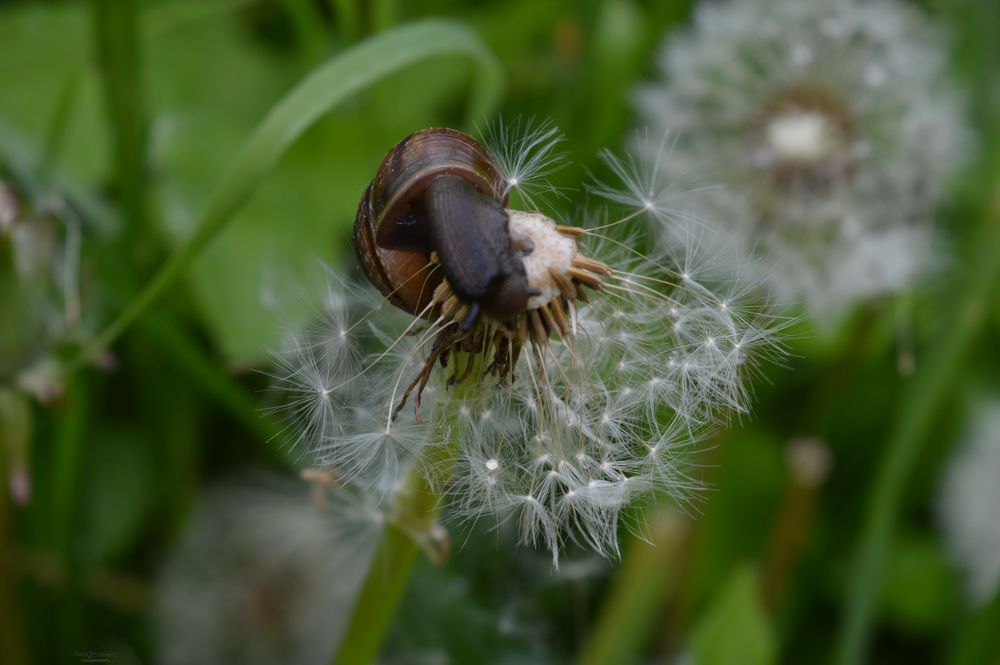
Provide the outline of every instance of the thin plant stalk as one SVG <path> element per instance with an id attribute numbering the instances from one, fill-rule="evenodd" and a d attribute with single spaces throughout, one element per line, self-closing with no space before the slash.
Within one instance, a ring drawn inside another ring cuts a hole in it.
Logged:
<path id="1" fill-rule="evenodd" d="M 390 511 L 395 517 L 387 527 L 379 543 L 360 591 L 349 622 L 331 661 L 331 665 L 368 665 L 376 660 L 380 653 L 389 627 L 404 593 L 421 545 L 417 537 L 431 538 L 437 528 L 437 521 L 444 504 L 440 485 L 441 479 L 449 474 L 442 469 L 451 469 L 457 454 L 455 429 L 461 426 L 455 411 L 436 409 L 432 441 L 439 442 L 431 445 L 422 458 L 411 470 Z M 453 389 L 452 399 L 460 400 L 479 388 L 475 381 L 468 380 Z M 480 374 L 477 366 L 473 371 L 473 376 Z"/>
<path id="2" fill-rule="evenodd" d="M 46 180 L 64 147 L 71 116 L 77 101 L 80 85 L 80 77 L 76 71 L 66 76 L 61 87 L 47 127 L 38 170 L 40 180 Z"/>
<path id="3" fill-rule="evenodd" d="M 97 52 L 100 62 L 108 124 L 112 135 L 114 180 L 126 224 L 124 238 L 127 242 L 141 232 L 145 214 L 145 167 L 147 131 L 142 84 L 142 66 L 138 0 L 92 0 L 92 19 Z"/>
<path id="4" fill-rule="evenodd" d="M 484 116 L 495 106 L 502 86 L 502 73 L 496 60 L 474 33 L 460 23 L 438 20 L 429 20 L 403 26 L 377 35 L 331 58 L 314 70 L 271 109 L 249 138 L 229 169 L 210 204 L 197 223 L 196 230 L 172 255 L 118 317 L 95 337 L 71 363 L 70 369 L 76 369 L 101 353 L 180 278 L 204 249 L 234 218 L 251 197 L 259 184 L 296 140 L 331 109 L 387 75 L 429 57 L 445 55 L 457 55 L 471 59 L 476 66 L 468 118 L 470 123 Z"/>
<path id="5" fill-rule="evenodd" d="M 310 0 L 284 0 L 285 10 L 290 19 L 296 35 L 297 46 L 308 58 L 319 58 L 327 48 L 326 39 L 322 26 L 322 22 L 317 9 Z"/>
<path id="6" fill-rule="evenodd" d="M 936 342 L 927 354 L 920 371 L 913 378 L 901 402 L 869 500 L 847 602 L 838 638 L 835 663 L 839 665 L 856 665 L 864 661 L 873 626 L 875 609 L 906 484 L 925 447 L 930 429 L 942 406 L 953 393 L 954 385 L 974 343 L 984 327 L 1000 276 L 1000 184 L 995 180 L 994 198 L 986 212 L 977 242 L 972 245 L 979 251 L 970 264 L 968 275 L 952 307 L 944 311 L 942 320 L 946 322 Z"/>
<path id="7" fill-rule="evenodd" d="M 796 567 L 809 534 L 821 488 L 830 467 L 829 452 L 823 443 L 817 440 L 801 439 L 789 442 L 786 453 L 789 469 L 789 483 L 783 502 L 777 513 L 761 567 L 761 594 L 764 607 L 773 614 L 780 608 L 785 592 L 794 576 Z"/>
<path id="8" fill-rule="evenodd" d="M 358 7 L 356 0 L 330 0 L 330 7 L 336 21 L 338 34 L 340 39 L 343 44 L 351 44 L 357 39 L 360 33 L 360 19 Z"/>
<path id="9" fill-rule="evenodd" d="M 90 422 L 89 396 L 98 392 L 94 385 L 94 377 L 77 376 L 66 384 L 66 409 L 60 419 L 56 430 L 51 468 L 49 516 L 44 525 L 46 529 L 43 541 L 53 548 L 64 569 L 64 583 L 56 609 L 57 643 L 59 649 L 71 650 L 76 642 L 89 632 L 89 615 L 83 609 L 80 574 L 80 562 L 74 551 L 76 541 L 74 537 L 78 529 L 81 486 L 83 468 L 81 462 Z"/>
<path id="10" fill-rule="evenodd" d="M 94 386 L 86 377 L 77 377 L 66 385 L 66 407 L 60 419 L 54 443 L 54 458 L 50 466 L 51 479 L 50 511 L 46 543 L 54 548 L 58 555 L 68 562 L 72 558 L 73 534 L 76 524 L 82 469 L 81 463 L 85 445 L 88 414 L 88 398 Z"/>
<path id="11" fill-rule="evenodd" d="M 167 3 L 156 3 L 143 12 L 142 19 L 143 35 L 145 39 L 155 38 L 179 28 L 204 19 L 241 10 L 251 5 L 261 3 L 261 0 L 213 0 L 213 2 L 204 2 L 204 0 L 174 0 Z"/>
<path id="12" fill-rule="evenodd" d="M 0 660 L 11 665 L 20 665 L 29 662 L 24 636 L 23 613 L 19 603 L 18 578 L 13 560 L 15 537 L 9 477 L 10 470 L 7 460 L 13 446 L 26 445 L 30 434 L 30 409 L 24 397 L 10 389 L 0 388 Z"/>

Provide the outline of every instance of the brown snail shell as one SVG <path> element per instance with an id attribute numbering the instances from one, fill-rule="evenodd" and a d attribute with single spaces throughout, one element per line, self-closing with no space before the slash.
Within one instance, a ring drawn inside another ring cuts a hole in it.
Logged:
<path id="1" fill-rule="evenodd" d="M 465 133 L 446 128 L 430 128 L 409 135 L 393 147 L 383 160 L 375 177 L 366 189 L 359 206 L 354 227 L 354 242 L 359 259 L 369 279 L 394 305 L 415 315 L 425 311 L 444 275 L 440 267 L 432 263 L 432 254 L 437 248 L 432 246 L 424 209 L 424 197 L 430 184 L 441 176 L 457 176 L 471 184 L 478 193 L 506 207 L 506 198 L 502 196 L 505 182 L 495 161 L 483 146 Z"/>

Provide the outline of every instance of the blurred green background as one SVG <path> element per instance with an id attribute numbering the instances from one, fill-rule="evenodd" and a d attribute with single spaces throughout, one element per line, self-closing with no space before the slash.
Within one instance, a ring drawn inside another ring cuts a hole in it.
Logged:
<path id="1" fill-rule="evenodd" d="M 427 126 L 469 129 L 470 92 L 496 61 L 498 83 L 473 99 L 490 116 L 549 118 L 565 132 L 569 164 L 555 175 L 556 183 L 582 195 L 588 173 L 602 174 L 599 149 L 620 149 L 634 128 L 629 93 L 654 73 L 654 57 L 666 31 L 689 20 L 691 3 L 640 0 L 429 2 L 378 0 L 97 0 L 93 2 L 4 0 L 0 7 L 0 175 L 21 207 L 38 216 L 72 221 L 83 242 L 77 285 L 83 305 L 79 323 L 46 346 L 8 297 L 0 315 L 5 361 L 38 363 L 29 385 L 4 393 L 1 466 L 13 484 L 0 506 L 0 662 L 76 663 L 87 649 L 114 652 L 114 663 L 158 662 L 153 608 L 156 578 L 204 489 L 245 469 L 265 467 L 290 475 L 300 452 L 282 447 L 281 423 L 266 412 L 269 357 L 289 331 L 305 323 L 322 293 L 323 263 L 356 275 L 349 233 L 359 197 L 384 154 L 400 137 Z M 887 564 L 876 599 L 870 663 L 998 662 L 999 603 L 970 607 L 943 544 L 934 506 L 943 468 L 979 396 L 998 389 L 1000 310 L 989 260 L 1000 263 L 1000 246 L 983 246 L 1000 214 L 1000 9 L 993 0 L 936 0 L 920 4 L 955 32 L 954 73 L 969 97 L 978 153 L 937 215 L 952 260 L 928 285 L 901 302 L 877 302 L 858 310 L 832 339 L 799 325 L 785 366 L 767 367 L 755 386 L 754 414 L 712 443 L 699 461 L 709 489 L 691 516 L 653 516 L 654 549 L 625 533 L 623 562 L 583 562 L 554 574 L 543 561 L 496 545 L 496 537 L 469 538 L 442 568 L 419 562 L 390 635 L 388 658 L 394 662 L 673 662 L 683 644 L 699 663 L 829 662 L 836 650 L 838 629 L 851 595 L 852 561 L 876 497 L 888 443 L 902 429 L 912 441 L 898 478 L 901 499 L 887 532 Z M 479 37 L 488 53 L 478 62 L 453 52 L 421 58 L 362 87 L 307 129 L 267 174 L 230 198 L 236 215 L 108 349 L 91 352 L 91 337 L 112 321 L 195 229 L 240 171 L 240 151 L 260 121 L 299 80 L 348 48 L 427 16 L 453 19 Z M 787 450 L 804 437 L 830 457 L 829 475 L 803 483 Z M 898 370 L 900 310 L 911 311 L 916 371 L 905 377 Z M 504 621 L 515 591 L 519 620 Z"/>

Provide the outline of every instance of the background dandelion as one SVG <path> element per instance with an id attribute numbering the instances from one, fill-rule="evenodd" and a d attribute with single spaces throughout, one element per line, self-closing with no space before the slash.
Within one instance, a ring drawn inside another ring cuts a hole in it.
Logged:
<path id="1" fill-rule="evenodd" d="M 252 474 L 215 488 L 203 498 L 184 536 L 159 577 L 157 593 L 157 624 L 160 662 L 184 664 L 234 662 L 257 664 L 325 662 L 346 624 L 360 580 L 368 566 L 380 525 L 362 512 L 327 501 L 322 486 L 317 486 L 318 496 L 312 501 L 304 483 L 266 474 Z"/>
<path id="2" fill-rule="evenodd" d="M 879 295 L 904 291 L 940 264 L 940 242 L 933 238 L 931 222 L 946 181 L 970 147 L 962 125 L 961 96 L 945 71 L 948 43 L 942 26 L 933 24 L 915 8 L 893 0 L 873 2 L 756 0 L 699 4 L 690 30 L 668 36 L 659 58 L 659 80 L 640 88 L 636 98 L 640 124 L 677 135 L 666 146 L 643 140 L 636 144 L 653 161 L 668 147 L 671 156 L 663 161 L 663 178 L 674 179 L 696 173 L 722 188 L 697 198 L 727 233 L 741 233 L 743 254 L 763 253 L 769 283 L 781 301 L 802 301 L 816 319 L 830 324 L 853 303 Z"/>
<path id="3" fill-rule="evenodd" d="M 996 516 L 1000 501 L 997 489 L 997 469 L 1000 465 L 1000 404 L 994 397 L 980 403 L 960 442 L 943 477 L 938 502 L 939 521 L 955 565 L 962 573 L 968 598 L 974 603 L 983 604 L 993 597 L 1000 582 L 1000 529 Z"/>

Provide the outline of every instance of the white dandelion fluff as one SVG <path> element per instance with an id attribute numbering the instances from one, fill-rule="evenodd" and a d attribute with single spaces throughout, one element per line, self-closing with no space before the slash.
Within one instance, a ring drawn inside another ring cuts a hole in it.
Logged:
<path id="1" fill-rule="evenodd" d="M 485 516 L 516 525 L 522 542 L 549 548 L 555 561 L 566 542 L 581 544 L 607 556 L 616 556 L 619 519 L 639 496 L 663 492 L 682 502 L 697 482 L 685 473 L 684 452 L 727 415 L 748 411 L 747 374 L 758 358 L 781 350 L 775 336 L 783 325 L 744 289 L 704 280 L 692 248 L 672 248 L 682 257 L 679 264 L 667 250 L 649 252 L 641 217 L 658 213 L 654 206 L 621 206 L 622 198 L 611 196 L 616 209 L 582 215 L 578 224 L 558 223 L 542 212 L 503 211 L 512 242 L 519 243 L 530 299 L 506 321 L 477 313 L 475 305 L 458 298 L 448 278 L 437 275 L 436 286 L 421 285 L 420 317 L 401 317 L 399 311 L 334 281 L 334 290 L 349 296 L 329 299 L 328 322 L 293 346 L 274 372 L 278 383 L 286 387 L 299 436 L 345 485 L 367 494 L 394 491 L 399 472 L 422 458 L 422 470 L 450 494 L 450 517 L 473 520 Z M 545 173 L 560 135 L 545 124 L 498 133 L 514 153 L 497 160 L 504 187 L 541 187 L 523 179 L 526 173 Z M 326 353 L 328 337 L 347 334 L 356 353 Z M 421 260 L 414 274 L 430 281 L 438 268 L 436 252 Z"/>
<path id="2" fill-rule="evenodd" d="M 976 604 L 988 602 L 996 592 L 1000 583 L 1000 521 L 997 517 L 1000 512 L 1000 485 L 997 481 L 1000 476 L 1000 399 L 994 397 L 979 406 L 975 416 L 947 468 L 939 496 L 939 516 L 947 545 L 955 562 L 964 575 L 968 597 Z"/>
<path id="3" fill-rule="evenodd" d="M 236 662 L 256 665 L 325 663 L 345 627 L 355 595 L 369 563 L 380 526 L 377 514 L 357 505 L 317 505 L 310 498 L 304 483 L 263 475 L 219 486 L 204 497 L 158 581 L 156 622 L 161 663 L 191 665 Z"/>
<path id="4" fill-rule="evenodd" d="M 802 301 L 817 320 L 829 322 L 858 300 L 906 289 L 935 265 L 930 220 L 946 180 L 967 146 L 957 91 L 947 80 L 947 42 L 941 30 L 915 8 L 893 0 L 744 0 L 699 4 L 691 30 L 669 36 L 659 59 L 660 78 L 637 92 L 640 124 L 674 134 L 664 172 L 667 179 L 695 173 L 723 187 L 699 199 L 712 216 L 742 236 L 743 253 L 763 253 L 772 291 L 782 301 Z M 643 139 L 636 142 L 647 157 L 654 160 L 665 148 Z"/>

